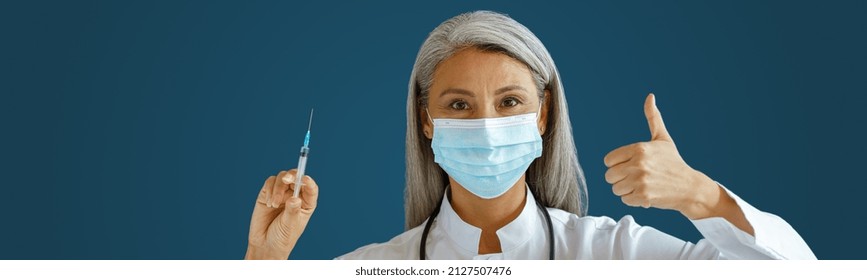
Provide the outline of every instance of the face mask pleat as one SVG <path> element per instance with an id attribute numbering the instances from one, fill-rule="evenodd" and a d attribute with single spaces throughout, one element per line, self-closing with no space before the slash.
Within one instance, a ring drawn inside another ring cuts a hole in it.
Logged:
<path id="1" fill-rule="evenodd" d="M 529 166 L 529 162 L 516 169 L 520 172 L 509 172 L 494 176 L 479 176 L 475 174 L 468 174 L 459 170 L 443 169 L 452 176 L 455 181 L 463 187 L 477 196 L 484 199 L 490 199 L 498 197 L 508 191 L 510 187 L 514 185 L 523 174 L 523 171 Z"/>
<path id="2" fill-rule="evenodd" d="M 441 165 L 446 165 L 455 170 L 473 170 L 473 174 L 477 176 L 493 176 L 511 172 L 521 168 L 528 164 L 528 162 L 532 163 L 533 160 L 538 157 L 536 154 L 529 154 L 525 156 L 496 166 L 480 165 L 467 164 L 445 159 L 438 163 Z M 518 170 L 519 172 L 524 170 Z"/>
<path id="3" fill-rule="evenodd" d="M 494 152 L 489 154 L 477 154 L 477 157 L 464 157 L 449 155 L 453 153 L 457 153 L 468 152 L 465 150 L 458 151 L 450 150 L 441 151 L 442 156 L 435 154 L 435 162 L 441 165 L 447 165 L 459 170 L 473 170 L 473 172 L 481 176 L 488 176 L 500 174 L 511 171 L 523 165 L 528 162 L 532 162 L 536 158 L 542 155 L 541 145 L 536 145 L 532 146 L 527 146 L 515 147 L 527 151 L 520 153 L 507 153 L 506 150 L 494 150 Z M 500 164 L 490 166 L 489 162 L 500 162 Z M 494 154 L 503 154 L 501 157 Z"/>
<path id="4" fill-rule="evenodd" d="M 507 126 L 502 124 L 498 126 L 490 127 L 474 127 L 436 126 L 437 120 L 435 120 L 434 136 L 432 141 L 437 142 L 438 146 L 452 148 L 467 148 L 471 147 L 480 148 L 486 148 L 534 142 L 538 135 L 538 131 L 534 134 L 527 131 L 528 126 L 536 127 L 535 120 Z M 445 136 L 450 139 L 444 139 Z"/>

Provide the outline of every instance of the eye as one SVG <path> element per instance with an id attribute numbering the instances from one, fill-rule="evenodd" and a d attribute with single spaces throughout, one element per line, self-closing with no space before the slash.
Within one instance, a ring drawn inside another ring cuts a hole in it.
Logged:
<path id="1" fill-rule="evenodd" d="M 449 105 L 450 108 L 454 110 L 465 110 L 469 108 L 469 107 L 468 103 L 462 100 L 456 100 Z"/>
<path id="2" fill-rule="evenodd" d="M 511 97 L 507 97 L 509 98 L 505 98 L 501 103 L 501 106 L 506 107 L 512 107 L 516 106 L 521 103 L 520 101 L 515 98 Z"/>

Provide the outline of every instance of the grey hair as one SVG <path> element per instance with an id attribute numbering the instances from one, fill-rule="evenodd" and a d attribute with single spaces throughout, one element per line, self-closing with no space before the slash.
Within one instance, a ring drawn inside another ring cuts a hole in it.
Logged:
<path id="1" fill-rule="evenodd" d="M 489 11 L 477 11 L 459 15 L 447 20 L 434 29 L 423 43 L 417 56 L 410 79 L 407 103 L 405 218 L 405 229 L 411 229 L 423 223 L 442 200 L 448 181 L 448 175 L 435 163 L 430 140 L 424 136 L 419 112 L 427 106 L 427 99 L 437 65 L 462 49 L 473 47 L 481 50 L 506 54 L 526 64 L 533 74 L 539 93 L 541 102 L 545 91 L 549 92 L 549 102 L 542 102 L 548 106 L 548 120 L 543 139 L 543 154 L 532 163 L 526 172 L 526 178 L 534 195 L 544 206 L 558 208 L 582 216 L 587 212 L 587 194 L 585 178 L 579 165 L 564 93 L 559 74 L 549 53 L 542 43 L 529 29 L 506 15 Z"/>

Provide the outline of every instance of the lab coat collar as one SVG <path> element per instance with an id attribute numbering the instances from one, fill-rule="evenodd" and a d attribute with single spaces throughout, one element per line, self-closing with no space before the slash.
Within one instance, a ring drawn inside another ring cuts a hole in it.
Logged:
<path id="1" fill-rule="evenodd" d="M 526 188 L 526 197 L 523 210 L 513 221 L 496 231 L 501 245 L 502 253 L 506 254 L 529 241 L 535 233 L 533 229 L 541 224 L 535 198 L 530 190 Z M 439 217 L 435 222 L 458 247 L 478 256 L 478 247 L 481 231 L 482 230 L 467 223 L 460 218 L 451 206 L 447 195 L 444 196 Z"/>

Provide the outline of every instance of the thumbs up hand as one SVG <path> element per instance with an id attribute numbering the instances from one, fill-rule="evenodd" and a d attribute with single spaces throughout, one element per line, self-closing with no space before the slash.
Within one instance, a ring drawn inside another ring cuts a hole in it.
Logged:
<path id="1" fill-rule="evenodd" d="M 716 216 L 715 207 L 720 199 L 722 189 L 711 179 L 702 173 L 693 169 L 683 160 L 666 128 L 661 115 L 655 103 L 655 95 L 649 94 L 646 99 L 644 109 L 651 135 L 650 141 L 635 143 L 615 149 L 605 156 L 604 162 L 608 169 L 605 175 L 606 181 L 613 185 L 612 190 L 626 205 L 677 210 L 689 218 L 694 219 Z"/>

